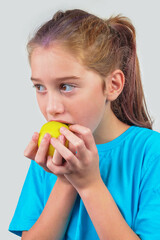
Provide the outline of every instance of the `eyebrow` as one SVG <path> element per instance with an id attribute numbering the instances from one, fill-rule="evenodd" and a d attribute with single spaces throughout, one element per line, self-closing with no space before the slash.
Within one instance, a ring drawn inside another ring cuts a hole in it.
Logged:
<path id="1" fill-rule="evenodd" d="M 80 79 L 80 77 L 74 76 L 68 76 L 64 77 L 56 78 L 53 80 L 57 81 L 61 81 L 72 80 L 76 80 Z M 31 77 L 31 81 L 43 82 L 42 81 L 42 80 L 38 78 Z"/>

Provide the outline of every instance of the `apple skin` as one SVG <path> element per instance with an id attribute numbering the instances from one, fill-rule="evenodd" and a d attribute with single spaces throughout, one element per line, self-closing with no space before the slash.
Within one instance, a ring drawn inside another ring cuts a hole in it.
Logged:
<path id="1" fill-rule="evenodd" d="M 52 136 L 51 137 L 57 138 L 61 135 L 60 131 L 59 131 L 61 127 L 65 127 L 65 128 L 69 129 L 68 125 L 66 125 L 66 124 L 54 121 L 50 121 L 50 122 L 45 123 L 41 128 L 40 130 L 38 142 L 38 147 L 39 147 L 42 140 L 45 134 L 48 133 Z M 53 156 L 55 148 L 50 144 L 48 152 L 48 155 Z M 68 146 L 68 142 L 66 140 L 66 147 Z"/>

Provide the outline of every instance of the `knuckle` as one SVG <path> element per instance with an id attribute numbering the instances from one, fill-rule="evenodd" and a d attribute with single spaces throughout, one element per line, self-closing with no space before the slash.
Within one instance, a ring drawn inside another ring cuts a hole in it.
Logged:
<path id="1" fill-rule="evenodd" d="M 30 151 L 27 149 L 24 150 L 24 155 L 25 157 L 30 159 L 31 157 L 32 159 L 32 154 L 33 156 L 32 151 Z"/>
<path id="2" fill-rule="evenodd" d="M 59 175 L 59 171 L 56 169 L 52 169 L 52 171 L 55 175 Z"/>
<path id="3" fill-rule="evenodd" d="M 83 148 L 84 144 L 83 140 L 81 139 L 79 139 L 75 144 L 76 149 L 80 149 Z"/>
<path id="4" fill-rule="evenodd" d="M 27 157 L 29 156 L 32 151 L 32 149 L 29 143 L 28 145 L 25 149 L 24 152 L 24 156 Z"/>
<path id="5" fill-rule="evenodd" d="M 84 131 L 84 135 L 87 136 L 91 135 L 91 130 L 88 128 L 87 127 Z"/>
<path id="6" fill-rule="evenodd" d="M 42 161 L 38 156 L 35 156 L 35 162 L 41 166 L 43 166 Z"/>
<path id="7" fill-rule="evenodd" d="M 27 157 L 28 157 L 28 152 L 26 148 L 24 151 L 24 156 Z"/>
<path id="8" fill-rule="evenodd" d="M 54 165 L 50 164 L 52 165 L 48 166 L 49 169 L 51 169 L 52 173 L 56 174 L 54 175 L 59 175 L 60 174 L 58 168 L 57 169 Z"/>
<path id="9" fill-rule="evenodd" d="M 88 160 L 84 161 L 84 163 L 83 163 L 85 168 L 86 168 L 90 165 L 90 161 L 86 161 Z"/>
<path id="10" fill-rule="evenodd" d="M 69 153 L 65 156 L 65 159 L 66 161 L 70 161 L 73 155 L 71 152 L 67 152 Z"/>
<path id="11" fill-rule="evenodd" d="M 71 174 L 73 172 L 73 168 L 72 164 L 68 163 L 67 163 L 65 167 L 66 174 Z M 75 169 L 74 168 L 74 170 L 75 170 Z"/>
<path id="12" fill-rule="evenodd" d="M 93 150 L 93 154 L 96 155 L 98 155 L 98 151 L 97 148 L 94 148 Z"/>
<path id="13" fill-rule="evenodd" d="M 70 166 L 67 166 L 66 169 L 66 174 L 68 175 L 72 173 L 73 172 Z"/>
<path id="14" fill-rule="evenodd" d="M 46 166 L 48 169 L 53 171 L 54 167 L 51 161 L 52 160 L 48 160 L 46 164 Z"/>

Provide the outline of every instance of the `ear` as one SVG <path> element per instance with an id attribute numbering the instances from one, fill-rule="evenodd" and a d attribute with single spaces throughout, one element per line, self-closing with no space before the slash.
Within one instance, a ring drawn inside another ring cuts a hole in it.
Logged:
<path id="1" fill-rule="evenodd" d="M 114 101 L 119 96 L 123 89 L 125 81 L 125 78 L 123 72 L 119 69 L 117 69 L 108 76 L 106 77 L 105 82 L 105 86 L 106 86 L 105 90 L 104 90 L 108 101 Z"/>

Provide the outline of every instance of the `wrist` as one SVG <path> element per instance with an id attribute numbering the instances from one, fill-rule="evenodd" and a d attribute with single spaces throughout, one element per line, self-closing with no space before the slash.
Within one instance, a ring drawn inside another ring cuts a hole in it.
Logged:
<path id="1" fill-rule="evenodd" d="M 58 176 L 56 183 L 60 188 L 68 189 L 69 190 L 76 193 L 78 192 L 76 190 L 71 183 L 63 176 Z"/>
<path id="2" fill-rule="evenodd" d="M 95 180 L 95 181 L 88 184 L 83 188 L 77 189 L 77 191 L 81 197 L 83 200 L 83 198 L 87 198 L 93 195 L 97 196 L 97 192 L 101 189 L 105 187 L 106 189 L 106 187 L 101 177 L 99 177 L 99 178 Z"/>

